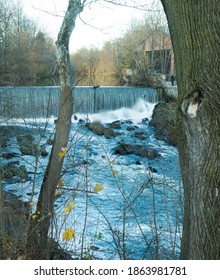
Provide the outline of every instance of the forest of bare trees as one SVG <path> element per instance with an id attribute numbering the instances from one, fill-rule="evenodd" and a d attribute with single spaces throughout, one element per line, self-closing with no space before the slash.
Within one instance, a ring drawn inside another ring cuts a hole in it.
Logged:
<path id="1" fill-rule="evenodd" d="M 147 80 L 151 74 L 155 72 L 155 65 L 150 65 L 144 48 L 146 41 L 152 41 L 151 35 L 160 34 L 160 36 L 170 36 L 164 15 L 162 11 L 155 14 L 149 13 L 142 19 L 132 19 L 128 28 L 124 35 L 118 38 L 105 42 L 102 48 L 90 47 L 84 47 L 71 54 L 71 59 L 74 69 L 74 80 L 78 81 L 78 85 L 122 85 L 126 84 L 133 85 L 145 85 Z M 39 27 L 37 22 L 30 18 L 24 12 L 23 5 L 9 1 L 1 0 L 0 3 L 0 74 L 0 85 L 58 85 L 58 72 L 56 64 L 56 48 L 54 40 L 43 30 Z M 162 69 L 158 71 L 167 74 L 166 68 L 169 63 L 170 55 L 169 51 L 166 51 L 166 46 L 161 44 L 159 56 L 154 52 L 157 42 L 153 42 L 152 48 L 153 53 L 150 59 L 153 63 L 158 59 Z M 126 77 L 126 72 L 128 68 L 132 73 L 132 77 Z"/>
<path id="2" fill-rule="evenodd" d="M 44 31 L 39 28 L 37 23 L 26 15 L 25 15 L 21 4 L 10 1 L 1 0 L 0 3 L 0 85 L 52 85 L 58 76 L 58 72 L 56 70 L 56 50 L 54 42 Z"/>

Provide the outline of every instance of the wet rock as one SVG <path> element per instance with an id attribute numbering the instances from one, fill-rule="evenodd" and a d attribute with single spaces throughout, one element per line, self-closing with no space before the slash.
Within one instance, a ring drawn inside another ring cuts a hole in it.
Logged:
<path id="1" fill-rule="evenodd" d="M 104 125 L 99 122 L 95 122 L 89 123 L 90 122 L 86 123 L 86 126 L 92 131 L 96 134 L 101 136 L 104 135 L 107 139 L 114 138 L 119 134 L 115 132 L 112 128 L 108 128 L 104 126 Z"/>
<path id="2" fill-rule="evenodd" d="M 38 151 L 37 145 L 35 144 L 34 143 L 34 136 L 38 137 L 39 135 L 43 136 L 45 131 L 39 128 L 32 128 L 23 126 L 19 126 L 3 125 L 4 126 L 0 126 L 0 145 L 3 149 L 8 147 L 8 142 L 11 138 L 16 137 L 18 142 L 21 153 L 25 155 L 37 155 Z M 8 153 L 8 158 L 10 158 L 10 154 L 12 156 L 11 152 Z"/>
<path id="3" fill-rule="evenodd" d="M 27 197 L 28 196 L 32 196 L 37 194 L 37 192 L 26 192 Z"/>
<path id="4" fill-rule="evenodd" d="M 112 138 L 114 138 L 118 136 L 119 134 L 120 133 L 116 133 L 113 129 L 109 128 L 106 128 L 104 131 L 104 136 L 109 139 Z"/>
<path id="5" fill-rule="evenodd" d="M 43 144 L 40 148 L 40 155 L 43 157 L 47 157 L 49 153 L 48 152 L 46 149 L 46 146 L 44 145 Z"/>
<path id="6" fill-rule="evenodd" d="M 0 142 L 0 147 L 5 148 L 7 147 L 8 137 L 4 136 L 1 135 Z"/>
<path id="7" fill-rule="evenodd" d="M 157 151 L 153 149 L 145 148 L 147 147 L 143 147 L 141 148 L 136 151 L 135 150 L 135 155 L 142 157 L 147 158 L 151 160 L 155 159 L 155 158 L 159 157 L 159 155 Z"/>
<path id="8" fill-rule="evenodd" d="M 119 144 L 115 149 L 115 154 L 123 155 L 127 154 L 131 154 L 135 152 L 135 146 L 131 145 L 132 144 L 119 143 Z"/>
<path id="9" fill-rule="evenodd" d="M 120 144 L 115 148 L 114 153 L 116 154 L 123 155 L 130 154 L 134 154 L 134 155 L 150 159 L 151 160 L 155 158 L 160 156 L 160 155 L 156 150 L 149 148 L 148 148 L 143 145 L 135 145 L 122 143 L 118 143 Z"/>
<path id="10" fill-rule="evenodd" d="M 145 119 L 142 119 L 141 123 L 145 125 L 147 125 L 149 121 L 149 119 L 147 118 L 143 118 Z"/>
<path id="11" fill-rule="evenodd" d="M 148 170 L 153 173 L 157 173 L 157 169 L 151 166 L 150 167 L 149 165 Z"/>
<path id="12" fill-rule="evenodd" d="M 91 250 L 96 251 L 100 250 L 100 247 L 92 245 L 90 247 Z"/>
<path id="13" fill-rule="evenodd" d="M 33 137 L 33 135 L 38 135 L 42 133 L 43 135 L 44 130 L 37 128 L 32 128 L 24 126 L 14 125 L 4 125 L 0 126 L 0 134 L 1 138 L 4 137 L 11 139 L 10 138 L 20 135 L 19 136 L 29 135 L 31 137 Z"/>
<path id="14" fill-rule="evenodd" d="M 124 123 L 127 124 L 133 124 L 133 121 L 131 120 L 125 120 Z"/>
<path id="15" fill-rule="evenodd" d="M 27 171 L 24 165 L 19 165 L 19 161 L 12 161 L 14 162 L 10 162 L 2 167 L 1 169 L 2 179 L 8 183 L 18 183 L 23 182 L 29 180 L 28 172 Z"/>
<path id="16" fill-rule="evenodd" d="M 18 140 L 19 148 L 20 150 L 23 155 L 31 155 L 36 156 L 38 154 L 38 150 L 37 145 L 33 143 L 33 139 L 34 140 L 32 136 L 28 134 L 29 135 L 25 135 L 17 136 L 17 142 Z"/>
<path id="17" fill-rule="evenodd" d="M 78 122 L 82 124 L 86 123 L 85 122 L 85 120 L 83 119 L 79 119 Z"/>
<path id="18" fill-rule="evenodd" d="M 148 137 L 147 136 L 144 131 L 135 131 L 134 136 L 135 137 L 141 140 L 144 140 Z"/>
<path id="19" fill-rule="evenodd" d="M 129 126 L 128 128 L 127 126 L 127 131 L 134 131 L 135 129 L 135 127 L 133 126 Z"/>
<path id="20" fill-rule="evenodd" d="M 109 128 L 114 129 L 121 129 L 121 125 L 120 121 L 116 121 L 112 122 L 109 126 Z"/>
<path id="21" fill-rule="evenodd" d="M 153 127 L 155 131 L 155 135 L 157 139 L 162 140 L 171 145 L 177 146 L 177 139 L 175 123 L 176 123 L 176 105 L 175 103 L 171 103 L 159 102 L 155 107 L 153 113 L 151 121 L 150 120 L 149 125 Z"/>
<path id="22" fill-rule="evenodd" d="M 17 156 L 17 153 L 13 152 L 7 152 L 9 153 L 5 153 L 1 155 L 2 158 L 9 159 L 13 158 Z"/>
<path id="23" fill-rule="evenodd" d="M 21 135 L 17 136 L 17 140 L 19 143 L 25 141 L 29 142 L 33 142 L 34 139 L 32 135 L 28 134 L 24 135 Z"/>
<path id="24" fill-rule="evenodd" d="M 86 124 L 86 128 L 87 127 L 96 134 L 99 135 L 103 135 L 104 133 L 105 127 L 99 122 L 87 122 Z"/>

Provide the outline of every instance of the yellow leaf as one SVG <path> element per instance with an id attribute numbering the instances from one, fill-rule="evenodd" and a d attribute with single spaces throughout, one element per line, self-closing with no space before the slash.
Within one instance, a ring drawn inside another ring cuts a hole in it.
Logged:
<path id="1" fill-rule="evenodd" d="M 62 235 L 63 240 L 68 241 L 72 238 L 74 237 L 75 233 L 76 232 L 72 229 L 69 228 L 67 229 L 63 232 L 63 237 Z"/>
<path id="2" fill-rule="evenodd" d="M 118 171 L 113 170 L 112 173 L 113 176 L 118 174 Z"/>
<path id="3" fill-rule="evenodd" d="M 34 214 L 30 216 L 32 217 L 31 218 L 34 220 L 38 217 L 36 216 L 38 215 Z"/>
<path id="4" fill-rule="evenodd" d="M 59 157 L 63 158 L 61 157 L 65 157 L 66 154 L 67 153 L 61 152 L 58 153 Z"/>
<path id="5" fill-rule="evenodd" d="M 66 214 L 71 212 L 73 210 L 71 209 L 67 207 L 68 208 L 64 208 L 64 213 Z"/>
<path id="6" fill-rule="evenodd" d="M 61 148 L 62 151 L 58 153 L 59 157 L 61 157 L 61 158 L 66 156 L 67 152 L 68 152 L 68 148 L 66 146 L 65 148 Z"/>
<path id="7" fill-rule="evenodd" d="M 66 205 L 70 208 L 72 208 L 76 205 L 75 202 L 71 202 Z"/>
<path id="8" fill-rule="evenodd" d="M 69 202 L 71 203 L 68 203 L 66 208 L 64 208 L 64 213 L 66 214 L 71 212 L 73 207 L 75 206 L 75 203 L 73 202 Z"/>
<path id="9" fill-rule="evenodd" d="M 97 193 L 104 189 L 104 186 L 102 184 L 98 183 L 97 182 L 93 190 L 96 194 Z"/>

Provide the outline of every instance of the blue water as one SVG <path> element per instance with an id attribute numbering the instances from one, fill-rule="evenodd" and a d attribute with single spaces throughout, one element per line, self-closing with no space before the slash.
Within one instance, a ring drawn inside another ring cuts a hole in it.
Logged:
<path id="1" fill-rule="evenodd" d="M 59 87 L 47 87 L 44 86 L 40 87 L 0 87 L 0 117 L 13 118 L 38 118 L 42 117 L 44 118 L 58 115 L 58 109 L 60 89 Z M 81 113 L 86 114 L 90 114 L 102 112 L 108 110 L 115 110 L 123 107 L 130 108 L 134 105 L 139 98 L 141 98 L 149 102 L 154 103 L 161 99 L 161 95 L 158 90 L 151 88 L 117 87 L 102 87 L 95 89 L 92 87 L 84 87 L 82 86 L 73 88 L 74 102 L 74 106 L 73 110 L 75 114 Z"/>
<path id="2" fill-rule="evenodd" d="M 80 112 L 76 114 L 77 120 L 73 119 L 69 145 L 70 150 L 66 156 L 63 169 L 64 186 L 60 188 L 61 196 L 56 200 L 55 207 L 56 214 L 51 229 L 51 235 L 60 242 L 62 246 L 70 251 L 75 258 L 79 258 L 83 249 L 83 256 L 102 259 L 178 259 L 182 226 L 182 191 L 178 158 L 178 153 L 175 147 L 169 146 L 162 141 L 157 140 L 152 129 L 146 124 L 142 124 L 142 119 L 146 118 L 150 119 L 155 103 L 146 102 L 144 98 L 139 98 L 132 106 L 98 112 L 94 114 L 84 114 Z M 6 185 L 4 182 L 4 188 L 12 190 L 21 195 L 25 201 L 31 199 L 27 194 L 33 187 L 35 192 L 33 200 L 37 201 L 39 189 L 48 158 L 37 161 L 34 156 L 22 156 L 21 162 L 31 172 L 37 171 L 36 181 L 30 173 L 31 180 L 24 183 Z M 140 144 L 156 149 L 161 156 L 153 160 L 150 160 L 133 155 L 114 155 L 114 149 L 120 141 L 132 144 Z M 121 134 L 114 139 L 107 139 L 103 136 L 97 136 L 87 129 L 84 124 L 77 121 L 85 118 L 91 121 L 97 120 L 102 122 L 106 125 L 112 121 L 121 120 L 121 128 L 116 130 Z M 46 119 L 39 118 L 34 120 L 29 119 L 16 121 L 23 125 L 45 127 Z M 48 121 L 46 132 L 40 143 L 44 144 L 47 138 L 54 133 L 54 123 L 52 117 Z M 63 231 L 68 228 L 74 229 L 76 237 L 68 241 L 62 240 Z M 146 134 L 146 140 L 141 140 L 134 136 L 134 131 L 127 129 L 132 127 L 142 131 Z M 71 212 L 65 215 L 64 210 L 70 202 L 76 203 Z M 97 183 L 103 185 L 103 190 L 97 193 L 93 193 L 94 188 Z M 14 143 L 15 139 L 11 139 L 13 148 L 10 149 L 19 152 Z M 47 146 L 48 151 L 52 148 Z"/>

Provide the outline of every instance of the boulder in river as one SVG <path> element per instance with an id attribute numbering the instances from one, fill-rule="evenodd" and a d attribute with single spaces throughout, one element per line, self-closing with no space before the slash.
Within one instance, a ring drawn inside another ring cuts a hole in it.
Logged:
<path id="1" fill-rule="evenodd" d="M 133 136 L 141 140 L 144 140 L 148 137 L 147 136 L 144 131 L 140 130 L 141 131 L 138 130 L 136 131 L 135 131 Z"/>
<path id="2" fill-rule="evenodd" d="M 113 130 L 113 129 L 109 127 L 105 127 L 101 122 L 97 122 L 98 121 L 94 122 L 90 122 L 86 123 L 86 126 L 92 131 L 96 134 L 102 136 L 103 134 L 106 138 L 110 139 L 108 138 L 114 138 L 119 134 L 117 133 Z"/>
<path id="3" fill-rule="evenodd" d="M 146 146 L 142 145 L 137 145 L 127 144 L 122 142 L 118 144 L 118 146 L 114 149 L 115 154 L 123 155 L 130 154 L 134 154 L 134 155 L 150 159 L 151 160 L 156 158 L 160 156 L 160 155 L 156 150 L 151 148 L 147 148 Z"/>
<path id="4" fill-rule="evenodd" d="M 2 179 L 8 183 L 18 183 L 23 182 L 29 180 L 28 172 L 27 171 L 24 165 L 19 165 L 19 161 L 12 161 L 7 164 L 2 166 L 1 169 L 1 171 Z"/>
<path id="5" fill-rule="evenodd" d="M 162 140 L 171 145 L 177 146 L 176 123 L 176 103 L 172 103 L 160 102 L 155 106 L 153 113 L 151 121 L 150 120 L 149 125 L 153 127 L 155 131 L 155 135 L 157 139 Z"/>
<path id="6" fill-rule="evenodd" d="M 113 121 L 113 122 L 109 124 L 109 128 L 114 129 L 121 129 L 121 122 L 119 121 Z"/>
<path id="7" fill-rule="evenodd" d="M 36 156 L 38 154 L 38 150 L 37 145 L 33 143 L 34 138 L 30 135 L 28 134 L 26 135 L 21 135 L 17 136 L 17 140 L 20 148 L 21 153 L 25 155 L 31 155 Z"/>

